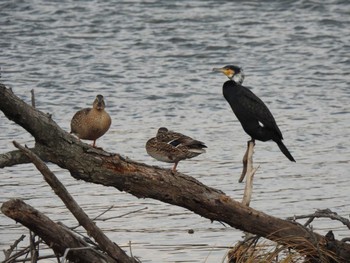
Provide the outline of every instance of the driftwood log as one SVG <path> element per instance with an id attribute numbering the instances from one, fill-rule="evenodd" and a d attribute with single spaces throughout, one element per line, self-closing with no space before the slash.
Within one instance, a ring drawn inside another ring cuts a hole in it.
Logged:
<path id="1" fill-rule="evenodd" d="M 302 254 L 306 254 L 316 262 L 322 262 L 325 258 L 330 262 L 350 262 L 350 244 L 335 240 L 332 246 L 327 246 L 327 241 L 325 237 L 309 230 L 300 224 L 290 221 L 277 218 L 253 209 L 234 200 L 221 191 L 207 186 L 195 179 L 179 172 L 171 172 L 171 170 L 136 162 L 125 158 L 118 154 L 106 152 L 100 149 L 96 149 L 80 141 L 62 129 L 52 120 L 51 116 L 35 109 L 16 96 L 11 90 L 0 84 L 0 109 L 6 117 L 26 129 L 35 139 L 35 146 L 31 150 L 41 159 L 46 162 L 52 162 L 69 171 L 72 176 L 77 179 L 107 186 L 112 186 L 121 191 L 127 192 L 139 198 L 151 198 L 174 205 L 180 206 L 206 218 L 223 222 L 235 228 L 261 236 L 289 247 L 296 250 Z M 32 162 L 20 149 L 0 155 L 0 167 L 10 166 Z"/>
<path id="2" fill-rule="evenodd" d="M 89 249 L 82 254 L 95 252 L 94 259 L 95 260 L 90 262 L 121 262 L 136 263 L 137 260 L 127 256 L 125 252 L 108 238 L 80 207 L 66 189 L 56 176 L 52 173 L 44 162 L 28 149 L 14 142 L 15 147 L 21 150 L 33 163 L 42 174 L 46 181 L 60 198 L 82 226 L 86 229 L 87 233 L 95 239 L 100 249 L 108 254 L 108 256 L 99 253 L 96 255 L 96 250 L 89 251 Z M 28 227 L 33 225 L 36 229 L 35 233 L 44 239 L 47 244 L 57 243 L 51 241 L 59 238 L 62 244 L 56 247 L 52 247 L 56 254 L 61 255 L 67 252 L 66 247 L 82 250 L 80 249 L 88 247 L 82 242 L 75 243 L 69 242 L 64 243 L 65 238 L 60 238 L 65 236 L 65 232 L 61 230 L 61 226 L 56 224 L 34 209 L 19 200 L 11 200 L 4 203 L 1 209 L 5 215 L 19 222 L 31 229 L 33 227 Z M 77 257 L 73 251 L 66 255 L 71 261 L 80 262 L 81 258 Z M 14 203 L 18 204 L 11 209 L 8 209 L 9 205 Z M 27 208 L 28 212 L 21 212 L 22 207 Z M 79 239 L 72 234 L 71 234 L 73 240 Z M 97 261 L 98 255 L 100 255 L 100 261 Z M 67 234 L 71 233 L 66 230 Z M 27 217 L 27 215 L 35 215 L 31 216 Z M 56 233 L 63 233 L 64 233 L 59 235 Z M 41 228 L 37 226 L 43 226 Z"/>
<path id="3" fill-rule="evenodd" d="M 1 208 L 2 212 L 7 216 L 14 219 L 30 229 L 43 239 L 46 243 L 49 246 L 54 250 L 57 255 L 64 255 L 68 247 L 72 249 L 67 255 L 67 259 L 71 260 L 74 262 L 99 263 L 109 262 L 107 263 L 119 262 L 112 258 L 93 249 L 87 249 L 81 250 L 82 248 L 88 247 L 85 241 L 66 228 L 57 224 L 37 210 L 22 201 L 18 199 L 13 199 L 4 203 Z M 121 262 L 128 262 L 126 261 L 118 261 Z M 74 250 L 79 248 L 81 249 L 79 250 Z"/>

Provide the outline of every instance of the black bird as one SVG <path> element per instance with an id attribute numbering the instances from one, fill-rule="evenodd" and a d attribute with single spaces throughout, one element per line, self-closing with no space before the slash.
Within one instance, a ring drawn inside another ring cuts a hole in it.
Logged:
<path id="1" fill-rule="evenodd" d="M 227 76 L 230 79 L 223 84 L 223 95 L 231 107 L 234 113 L 240 122 L 245 132 L 251 137 L 253 141 L 256 140 L 265 141 L 272 140 L 276 142 L 283 154 L 291 161 L 295 162 L 295 160 L 286 147 L 282 142 L 283 138 L 282 134 L 273 116 L 268 108 L 263 101 L 259 98 L 249 89 L 243 86 L 244 74 L 240 67 L 232 65 L 228 65 L 222 68 L 214 68 L 212 71 L 221 72 Z"/>

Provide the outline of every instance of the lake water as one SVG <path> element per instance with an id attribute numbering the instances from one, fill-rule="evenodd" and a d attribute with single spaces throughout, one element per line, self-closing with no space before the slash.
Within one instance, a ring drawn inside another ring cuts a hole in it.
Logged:
<path id="1" fill-rule="evenodd" d="M 211 68 L 232 64 L 243 66 L 246 75 L 245 82 L 270 108 L 285 138 L 284 142 L 296 159 L 296 163 L 289 162 L 273 142 L 257 142 L 254 157 L 255 165 L 261 165 L 255 177 L 251 207 L 281 218 L 296 215 L 313 213 L 317 209 L 329 208 L 348 219 L 350 210 L 350 3 L 346 1 L 302 1 L 130 1 L 74 1 L 12 0 L 0 2 L 0 52 L 1 82 L 12 88 L 17 95 L 30 103 L 30 89 L 35 90 L 37 108 L 52 115 L 54 120 L 68 132 L 71 117 L 80 108 L 89 107 L 97 94 L 103 94 L 113 123 L 108 133 L 97 141 L 97 145 L 110 152 L 116 152 L 137 161 L 169 168 L 172 164 L 160 163 L 147 155 L 144 146 L 148 138 L 154 136 L 158 127 L 165 126 L 205 142 L 208 147 L 207 153 L 188 161 L 179 162 L 178 170 L 220 190 L 241 201 L 244 185 L 238 183 L 243 156 L 248 138 L 222 95 L 222 86 L 226 76 L 211 72 Z M 242 237 L 242 232 L 196 215 L 182 208 L 172 206 L 150 199 L 139 199 L 116 189 L 74 180 L 68 172 L 54 165 L 49 166 L 91 218 L 114 206 L 100 218 L 114 218 L 97 223 L 113 241 L 125 248 L 131 241 L 133 254 L 145 262 L 222 262 L 229 247 Z M 32 164 L 0 169 L 0 202 L 19 197 L 54 220 L 73 226 L 77 223 Z M 12 139 L 32 147 L 34 139 L 0 112 L 0 154 L 13 150 Z M 0 250 L 8 248 L 26 229 L 0 213 Z M 350 231 L 337 222 L 326 220 L 317 220 L 312 224 L 319 234 L 324 234 L 331 228 L 338 239 L 348 236 Z"/>

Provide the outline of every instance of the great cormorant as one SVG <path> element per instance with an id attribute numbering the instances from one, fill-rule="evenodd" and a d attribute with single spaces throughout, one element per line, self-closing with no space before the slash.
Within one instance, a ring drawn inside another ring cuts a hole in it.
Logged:
<path id="1" fill-rule="evenodd" d="M 214 68 L 213 71 L 221 72 L 227 76 L 230 79 L 223 84 L 223 94 L 225 98 L 230 105 L 234 113 L 240 122 L 245 132 L 251 137 L 253 141 L 256 140 L 265 141 L 272 140 L 276 142 L 283 154 L 291 161 L 295 162 L 295 160 L 286 147 L 282 142 L 283 138 L 282 134 L 273 116 L 268 108 L 261 99 L 260 99 L 249 89 L 243 86 L 244 74 L 240 67 L 232 65 L 229 65 L 222 68 Z"/>

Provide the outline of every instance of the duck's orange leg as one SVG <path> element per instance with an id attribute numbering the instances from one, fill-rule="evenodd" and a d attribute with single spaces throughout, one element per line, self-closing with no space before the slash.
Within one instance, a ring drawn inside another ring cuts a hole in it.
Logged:
<path id="1" fill-rule="evenodd" d="M 178 164 L 178 162 L 175 162 L 173 167 L 172 170 L 174 172 L 176 172 L 176 168 Z"/>

